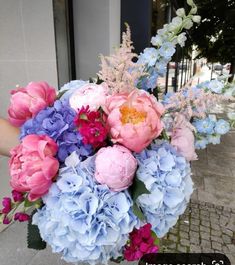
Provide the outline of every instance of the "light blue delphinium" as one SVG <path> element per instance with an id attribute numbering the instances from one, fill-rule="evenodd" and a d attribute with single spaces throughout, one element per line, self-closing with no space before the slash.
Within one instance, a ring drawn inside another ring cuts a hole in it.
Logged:
<path id="1" fill-rule="evenodd" d="M 200 135 L 200 138 L 196 139 L 195 144 L 195 149 L 205 149 L 208 143 L 208 139 L 205 137 L 201 137 Z"/>
<path id="2" fill-rule="evenodd" d="M 153 229 L 156 233 L 158 237 L 163 237 L 168 232 L 171 227 L 175 225 L 178 219 L 179 215 L 183 214 L 186 208 L 193 190 L 193 184 L 191 178 L 191 172 L 189 163 L 180 155 L 176 151 L 169 143 L 165 142 L 152 143 L 149 149 L 146 149 L 139 154 L 134 154 L 138 162 L 137 178 L 144 182 L 146 187 L 150 192 L 150 194 L 142 194 L 137 199 L 137 203 L 141 208 L 148 222 L 152 224 Z"/>
<path id="3" fill-rule="evenodd" d="M 159 54 L 164 58 L 167 60 L 171 60 L 170 59 L 175 52 L 175 45 L 173 43 L 169 42 L 165 42 L 165 44 L 164 42 L 159 50 Z"/>
<path id="4" fill-rule="evenodd" d="M 63 259 L 69 262 L 87 262 L 91 264 L 102 263 L 107 264 L 108 259 L 119 257 L 122 253 L 123 247 L 128 239 L 128 235 L 137 224 L 137 219 L 131 209 L 132 201 L 127 191 L 119 192 L 112 192 L 106 185 L 102 185 L 94 182 L 94 157 L 89 158 L 83 162 L 79 162 L 79 157 L 73 152 L 65 161 L 66 166 L 60 170 L 57 182 L 52 185 L 48 193 L 43 199 L 45 206 L 36 213 L 33 217 L 33 223 L 38 226 L 42 237 L 52 248 L 53 252 L 61 253 Z"/>
<path id="5" fill-rule="evenodd" d="M 212 145 L 220 144 L 220 140 L 221 136 L 220 134 L 213 134 L 211 135 L 207 135 L 207 137 L 208 143 L 214 144 Z"/>
<path id="6" fill-rule="evenodd" d="M 226 121 L 222 119 L 221 119 L 217 121 L 215 125 L 215 133 L 222 135 L 226 134 L 230 129 L 230 127 L 229 122 Z"/>
<path id="7" fill-rule="evenodd" d="M 215 93 L 220 94 L 223 92 L 224 84 L 221 82 L 217 80 L 213 80 L 211 81 L 207 84 L 207 88 L 211 91 Z"/>
<path id="8" fill-rule="evenodd" d="M 193 124 L 195 127 L 198 133 L 210 134 L 214 133 L 215 121 L 209 117 L 202 119 L 196 119 L 193 123 Z"/>
<path id="9" fill-rule="evenodd" d="M 149 67 L 154 66 L 156 62 L 159 58 L 159 54 L 158 50 L 157 50 L 154 48 L 145 48 L 143 52 L 144 53 L 140 53 L 137 63 L 138 64 L 143 64 L 148 66 Z"/>
<path id="10" fill-rule="evenodd" d="M 154 67 L 150 67 L 148 71 L 148 74 L 150 75 L 143 76 L 139 81 L 138 79 L 137 87 L 140 87 L 138 88 L 143 89 L 147 91 L 150 89 L 152 90 L 157 87 L 157 82 L 158 74 L 155 68 Z"/>

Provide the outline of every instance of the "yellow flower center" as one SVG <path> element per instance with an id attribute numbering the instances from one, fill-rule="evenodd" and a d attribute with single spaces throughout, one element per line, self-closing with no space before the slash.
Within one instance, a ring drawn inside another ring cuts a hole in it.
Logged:
<path id="1" fill-rule="evenodd" d="M 122 106 L 120 109 L 121 116 L 121 120 L 122 124 L 132 123 L 133 124 L 137 124 L 144 121 L 147 115 L 146 112 L 137 111 L 135 108 L 126 106 Z"/>

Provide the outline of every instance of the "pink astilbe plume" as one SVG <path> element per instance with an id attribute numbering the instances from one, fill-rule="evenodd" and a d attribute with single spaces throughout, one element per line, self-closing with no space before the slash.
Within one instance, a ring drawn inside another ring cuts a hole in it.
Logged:
<path id="1" fill-rule="evenodd" d="M 111 94 L 123 92 L 128 92 L 132 91 L 135 87 L 135 83 L 138 78 L 143 75 L 140 70 L 140 65 L 135 64 L 132 60 L 138 56 L 134 53 L 132 51 L 134 47 L 133 47 L 131 39 L 131 34 L 130 27 L 126 24 L 127 28 L 126 32 L 123 32 L 122 39 L 122 43 L 120 47 L 116 49 L 115 53 L 110 56 L 105 56 L 101 55 L 101 69 L 98 74 L 99 78 L 103 80 L 108 86 Z"/>
<path id="2" fill-rule="evenodd" d="M 189 120 L 194 117 L 199 118 L 205 118 L 206 114 L 216 104 L 221 102 L 227 98 L 224 96 L 205 91 L 202 89 L 198 89 L 194 87 L 189 87 L 191 88 L 184 88 L 176 93 L 170 97 L 169 101 L 165 106 L 166 109 L 171 113 L 178 113 L 182 114 Z"/>

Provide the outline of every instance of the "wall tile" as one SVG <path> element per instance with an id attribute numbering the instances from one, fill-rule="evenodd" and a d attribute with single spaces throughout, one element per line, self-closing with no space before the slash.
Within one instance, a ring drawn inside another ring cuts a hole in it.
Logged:
<path id="1" fill-rule="evenodd" d="M 10 90 L 11 90 L 15 88 L 17 84 L 21 86 L 22 86 L 26 85 L 28 81 L 27 78 L 26 67 L 26 63 L 22 62 L 4 62 L 4 63 L 0 61 L 0 107 L 1 105 L 0 112 L 0 116 L 2 116 L 6 117 L 7 110 L 9 103 L 10 94 Z"/>
<path id="2" fill-rule="evenodd" d="M 22 6 L 23 24 L 25 36 L 26 46 L 27 60 L 55 60 L 55 48 L 54 41 L 55 43 L 54 31 L 54 27 L 52 7 L 52 0 L 22 0 Z"/>
<path id="3" fill-rule="evenodd" d="M 24 60 L 25 58 L 24 40 L 23 33 L 22 25 L 21 6 L 20 8 L 21 0 L 14 1 L 16 0 L 0 0 L 0 36 L 1 40 L 0 51 L 0 61 L 11 60 Z"/>
<path id="4" fill-rule="evenodd" d="M 56 61 L 49 61 L 51 62 L 45 61 L 36 61 L 32 62 L 27 62 L 28 75 L 29 81 L 45 81 L 49 83 L 52 86 L 56 88 L 57 88 L 57 78 Z"/>

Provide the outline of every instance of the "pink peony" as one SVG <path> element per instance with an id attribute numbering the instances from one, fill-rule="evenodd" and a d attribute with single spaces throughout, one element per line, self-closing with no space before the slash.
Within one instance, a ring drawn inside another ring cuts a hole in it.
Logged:
<path id="1" fill-rule="evenodd" d="M 140 152 L 151 143 L 152 140 L 160 135 L 163 128 L 163 124 L 161 121 L 161 116 L 164 111 L 164 109 L 161 103 L 157 102 L 156 98 L 145 91 L 136 89 L 129 94 L 125 93 L 112 96 L 107 100 L 106 106 L 105 110 L 108 115 L 107 122 L 110 128 L 110 132 L 112 139 L 113 143 L 119 143 L 125 146 L 131 150 L 136 152 Z"/>
<path id="2" fill-rule="evenodd" d="M 35 135 L 27 135 L 23 140 L 21 144 L 11 150 L 11 158 L 9 163 L 11 179 L 10 183 L 14 190 L 21 192 L 28 192 L 29 194 L 28 198 L 30 201 L 34 201 L 38 199 L 48 192 L 48 190 L 52 183 L 52 180 L 56 175 L 59 168 L 59 163 L 55 157 L 58 148 L 56 143 L 49 137 L 44 135 L 43 136 Z"/>
<path id="3" fill-rule="evenodd" d="M 193 130 L 193 126 L 187 121 L 183 115 L 179 114 L 176 118 L 173 126 L 173 130 L 171 138 L 171 143 L 177 150 L 177 151 L 189 161 L 198 159 L 197 158 L 197 154 L 195 152 L 194 140 L 194 135 L 192 131 Z"/>
<path id="4" fill-rule="evenodd" d="M 155 253 L 159 250 L 158 246 L 154 243 L 155 239 L 152 235 L 151 228 L 151 224 L 148 223 L 138 229 L 134 229 L 130 234 L 130 240 L 126 246 L 125 245 L 124 254 L 124 258 L 128 261 L 133 261 L 141 259 L 141 258 L 144 254 Z"/>
<path id="5" fill-rule="evenodd" d="M 89 107 L 91 111 L 95 111 L 104 106 L 106 99 L 108 95 L 108 90 L 105 84 L 98 85 L 96 84 L 87 84 L 77 89 L 70 97 L 70 106 L 77 111 L 77 110 L 83 108 L 81 107 L 89 105 Z"/>
<path id="6" fill-rule="evenodd" d="M 102 184 L 106 184 L 109 188 L 115 191 L 120 191 L 128 188 L 132 183 L 135 172 L 137 168 L 137 164 L 136 160 L 130 151 L 126 148 L 122 146 L 118 145 L 114 145 L 113 147 L 105 147 L 100 149 L 97 154 L 95 162 L 96 169 L 95 170 L 95 177 L 98 182 Z"/>
<path id="7" fill-rule="evenodd" d="M 10 106 L 8 110 L 8 118 L 12 125 L 19 127 L 27 120 L 31 118 L 37 114 L 41 110 L 50 105 L 55 101 L 56 97 L 56 93 L 55 89 L 51 87 L 45 82 L 31 82 L 24 88 L 20 88 L 11 91 L 12 96 L 11 97 L 11 102 Z"/>

